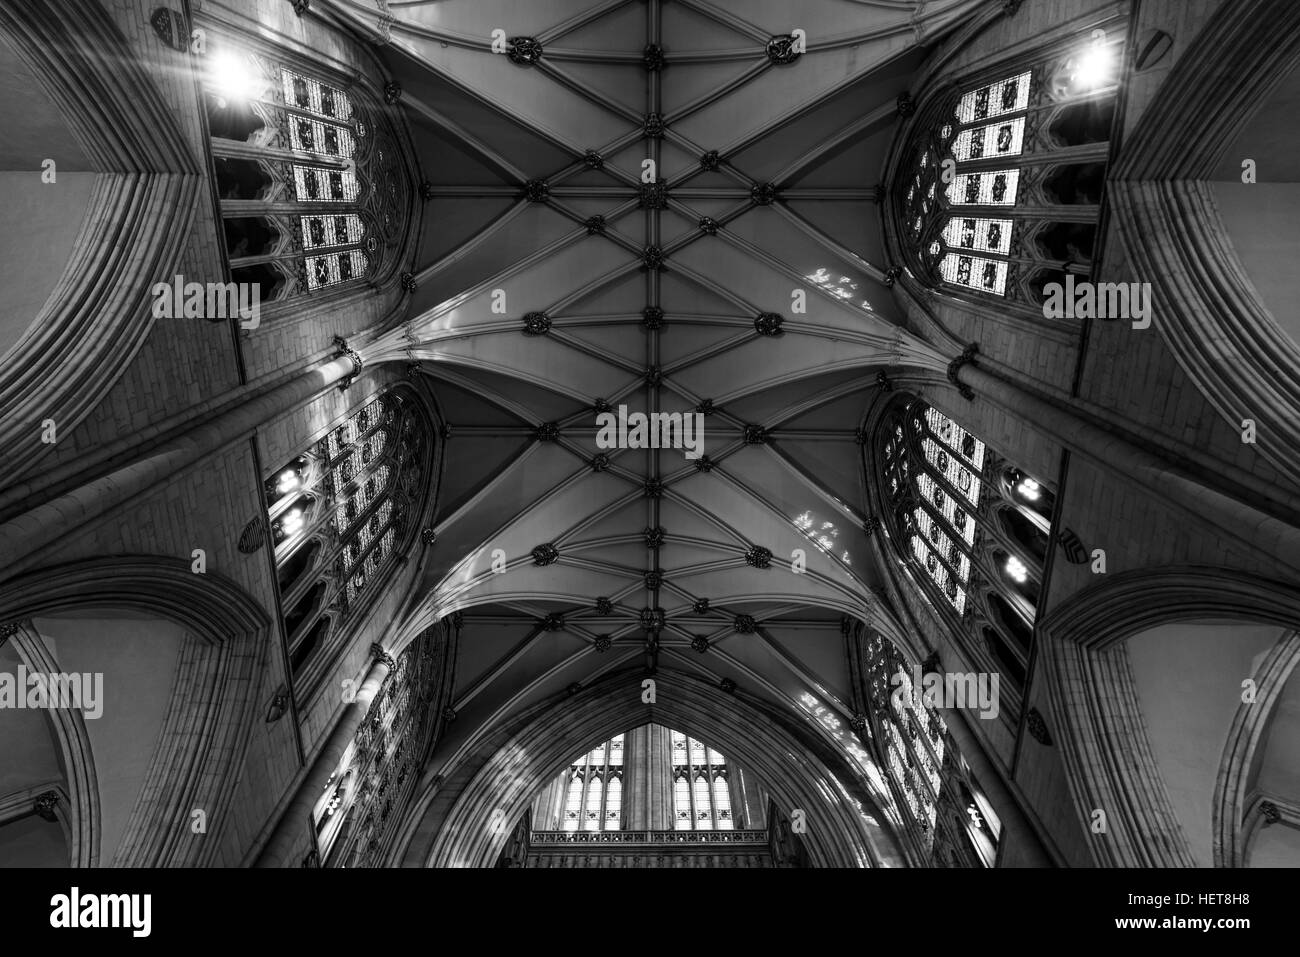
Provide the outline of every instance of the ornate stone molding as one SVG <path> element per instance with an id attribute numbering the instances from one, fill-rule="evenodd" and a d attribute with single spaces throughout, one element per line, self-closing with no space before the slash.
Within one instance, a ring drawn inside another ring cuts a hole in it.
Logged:
<path id="1" fill-rule="evenodd" d="M 375 642 L 370 645 L 370 651 L 374 665 L 382 664 L 391 669 L 396 665 L 394 657 L 384 649 L 380 643 Z"/>
<path id="2" fill-rule="evenodd" d="M 760 336 L 774 338 L 783 336 L 782 326 L 783 318 L 779 313 L 766 312 L 758 315 L 754 321 L 755 330 Z"/>
<path id="3" fill-rule="evenodd" d="M 956 357 L 949 362 L 946 371 L 947 380 L 954 385 L 962 396 L 969 401 L 974 400 L 974 393 L 972 388 L 958 380 L 958 371 L 967 364 L 978 367 L 976 357 L 980 349 L 977 343 L 972 342 Z"/>
<path id="4" fill-rule="evenodd" d="M 544 567 L 555 563 L 559 558 L 559 552 L 555 545 L 548 543 L 544 543 L 533 548 L 531 553 L 535 565 Z"/>
<path id="5" fill-rule="evenodd" d="M 533 37 L 520 36 L 507 39 L 507 55 L 512 63 L 522 66 L 531 66 L 536 64 L 543 55 L 543 45 Z"/>
<path id="6" fill-rule="evenodd" d="M 523 319 L 525 334 L 534 336 L 545 335 L 551 328 L 551 320 L 545 312 L 535 311 L 526 313 Z"/>
<path id="7" fill-rule="evenodd" d="M 798 60 L 803 52 L 797 49 L 796 37 L 791 34 L 773 35 L 766 45 L 766 53 L 770 61 L 777 65 L 789 65 Z"/>
<path id="8" fill-rule="evenodd" d="M 358 352 L 350 347 L 346 339 L 336 335 L 333 339 L 333 344 L 339 351 L 335 354 L 335 358 L 347 358 L 352 362 L 353 366 L 352 372 L 341 380 L 339 386 L 340 391 L 345 391 L 361 373 L 364 364 L 362 358 Z"/>
<path id="9" fill-rule="evenodd" d="M 249 521 L 244 527 L 239 537 L 237 545 L 238 551 L 243 554 L 250 555 L 259 551 L 265 541 L 265 528 L 266 518 L 264 514 L 259 514 Z"/>

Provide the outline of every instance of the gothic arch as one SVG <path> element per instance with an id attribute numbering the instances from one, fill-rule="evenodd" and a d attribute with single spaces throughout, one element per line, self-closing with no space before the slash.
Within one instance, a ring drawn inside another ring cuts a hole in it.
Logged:
<path id="1" fill-rule="evenodd" d="M 144 783 L 113 863 L 117 866 L 207 866 L 217 859 L 221 835 L 254 724 L 257 688 L 267 664 L 271 621 L 262 607 L 242 589 L 215 571 L 196 576 L 185 560 L 148 556 L 123 556 L 75 562 L 23 575 L 0 586 L 0 619 L 22 625 L 36 617 L 72 611 L 129 611 L 164 618 L 181 625 L 186 634 L 159 745 L 150 760 Z M 100 851 L 96 844 L 93 755 L 85 748 L 74 748 L 70 776 L 76 792 L 69 795 L 77 825 L 74 863 L 94 863 Z M 204 840 L 193 840 L 191 812 L 197 807 L 206 810 L 210 833 Z"/>
<path id="2" fill-rule="evenodd" d="M 186 239 L 201 185 L 198 168 L 171 113 L 103 7 L 66 0 L 36 0 L 0 6 L 0 27 L 13 41 L 14 50 L 56 104 L 95 177 L 80 230 L 58 280 L 37 315 L 3 356 L 4 377 L 0 384 L 0 444 L 15 452 L 6 463 L 6 484 L 31 471 L 54 444 L 41 441 L 43 422 L 53 420 L 60 436 L 66 436 L 94 408 L 140 349 L 154 322 L 147 298 L 155 280 L 171 276 Z M 41 171 L 31 170 L 34 183 Z"/>
<path id="3" fill-rule="evenodd" d="M 1255 828 L 1259 825 L 1259 797 L 1252 795 L 1249 790 L 1251 772 L 1261 747 L 1265 742 L 1270 721 L 1300 660 L 1300 632 L 1292 631 L 1269 652 L 1256 673 L 1256 697 L 1238 707 L 1225 747 L 1213 803 L 1213 845 L 1215 866 L 1238 867 L 1246 865 Z"/>
<path id="4" fill-rule="evenodd" d="M 651 721 L 705 740 L 759 778 L 782 808 L 804 808 L 809 825 L 804 839 L 814 866 L 901 866 L 908 863 L 903 846 L 881 808 L 846 763 L 740 694 L 724 694 L 717 686 L 680 672 L 661 670 L 657 677 L 658 701 L 648 709 L 641 701 L 642 671 L 612 676 L 565 699 L 543 703 L 460 756 L 449 772 L 428 782 L 405 827 L 396 855 L 410 866 L 491 867 L 510 836 L 510 825 L 525 813 L 537 793 L 561 772 L 576 752 Z M 828 800 L 832 787 L 842 792 Z"/>
<path id="5" fill-rule="evenodd" d="M 1294 628 L 1300 621 L 1300 593 L 1284 583 L 1225 569 L 1200 566 L 1177 566 L 1120 573 L 1063 601 L 1040 625 L 1038 667 L 1046 678 L 1053 738 L 1060 747 L 1081 828 L 1088 834 L 1094 808 L 1107 811 L 1107 834 L 1093 837 L 1090 846 L 1098 863 L 1107 866 L 1196 866 L 1150 745 L 1126 649 L 1126 640 L 1157 625 L 1203 619 L 1245 620 Z M 1225 832 L 1244 811 L 1239 794 L 1244 761 L 1242 737 L 1249 738 L 1252 728 L 1238 720 L 1233 725 L 1225 757 L 1229 759 L 1229 771 L 1222 771 L 1215 796 L 1216 863 L 1228 863 L 1220 854 L 1234 854 L 1235 839 L 1224 839 Z M 1277 691 L 1286 680 L 1275 673 L 1269 687 Z"/>
<path id="6" fill-rule="evenodd" d="M 1254 0 L 1219 8 L 1175 65 L 1126 143 L 1107 188 L 1118 232 L 1135 274 L 1151 282 L 1153 300 L 1161 305 L 1154 324 L 1180 365 L 1220 415 L 1238 430 L 1244 417 L 1257 421 L 1261 440 L 1255 448 L 1286 477 L 1300 452 L 1300 392 L 1292 372 L 1300 365 L 1300 344 L 1280 326 L 1231 241 L 1211 182 L 1242 134 L 1300 62 L 1300 8 L 1283 0 Z M 1222 82 L 1228 70 L 1236 82 Z M 1269 179 L 1267 163 L 1259 176 Z"/>

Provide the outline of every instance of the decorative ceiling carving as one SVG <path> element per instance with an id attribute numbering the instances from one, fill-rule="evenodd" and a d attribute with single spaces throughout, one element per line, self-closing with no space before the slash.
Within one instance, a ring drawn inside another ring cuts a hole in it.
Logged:
<path id="1" fill-rule="evenodd" d="M 381 54 L 401 92 L 429 197 L 407 321 L 375 351 L 423 364 L 452 429 L 423 602 L 409 621 L 410 631 L 457 609 L 467 610 L 450 748 L 521 707 L 647 659 L 795 708 L 805 693 L 850 717 L 839 616 L 873 619 L 877 609 L 856 432 L 883 370 L 906 366 L 942 373 L 949 360 L 906 331 L 891 292 L 876 190 L 908 87 L 931 42 L 981 3 L 977 0 L 868 4 L 850 0 L 757 1 L 727 9 L 708 0 L 442 0 L 394 7 Z M 621 409 L 653 416 L 702 416 L 702 455 L 680 447 L 607 448 L 598 444 L 597 415 Z M 363 0 L 319 0 L 371 38 L 379 34 L 379 13 Z M 493 29 L 511 38 L 501 54 L 491 52 Z"/>

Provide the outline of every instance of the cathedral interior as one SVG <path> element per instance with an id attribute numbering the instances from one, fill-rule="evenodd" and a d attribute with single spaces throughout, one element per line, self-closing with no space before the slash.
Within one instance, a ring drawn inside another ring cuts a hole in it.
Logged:
<path id="1" fill-rule="evenodd" d="M 1268 0 L 0 0 L 0 190 L 11 217 L 0 259 L 0 859 L 5 867 L 362 868 L 1259 868 L 1300 866 L 1300 335 L 1295 273 L 1300 211 L 1300 3 Z"/>

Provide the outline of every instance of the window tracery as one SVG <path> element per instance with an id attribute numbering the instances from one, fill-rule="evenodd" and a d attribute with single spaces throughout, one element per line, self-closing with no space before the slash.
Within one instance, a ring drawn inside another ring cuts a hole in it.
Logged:
<path id="1" fill-rule="evenodd" d="M 309 685 L 321 655 L 387 573 L 412 521 L 412 511 L 419 501 L 421 480 L 430 456 L 423 447 L 427 438 L 410 399 L 392 391 L 373 397 L 311 447 L 271 474 L 264 484 L 285 618 L 284 625 L 294 676 Z"/>
<path id="2" fill-rule="evenodd" d="M 991 806 L 983 797 L 966 764 L 952 742 L 948 726 L 941 714 L 913 685 L 914 672 L 898 649 L 877 631 L 865 632 L 865 675 L 871 712 L 868 718 L 889 775 L 899 793 L 919 844 L 936 866 L 991 867 L 995 861 L 1001 825 Z"/>
<path id="3" fill-rule="evenodd" d="M 228 51 L 217 58 L 225 70 L 240 73 L 236 93 L 229 92 L 229 78 L 210 73 L 206 78 L 206 102 L 229 257 L 233 280 L 260 283 L 263 303 L 375 279 L 399 238 L 409 191 L 381 107 L 359 88 L 349 89 L 258 53 Z"/>
<path id="4" fill-rule="evenodd" d="M 924 282 L 964 294 L 994 297 L 1041 316 L 1044 286 L 1071 273 L 1086 278 L 1090 270 L 1116 90 L 1117 45 L 1107 42 L 1075 41 L 1025 67 L 967 81 L 931 99 L 917 119 L 894 203 L 899 239 L 914 275 Z"/>
<path id="5" fill-rule="evenodd" d="M 920 399 L 905 396 L 895 400 L 883 416 L 877 435 L 877 455 L 893 542 L 915 571 L 924 597 L 951 626 L 980 665 L 1002 675 L 1013 698 L 1024 685 L 1054 497 L 1050 490 L 988 449 L 983 441 Z"/>

